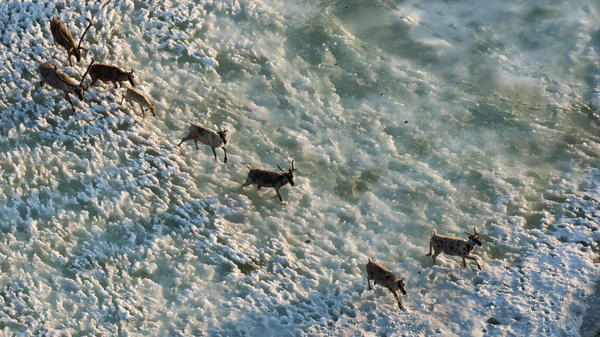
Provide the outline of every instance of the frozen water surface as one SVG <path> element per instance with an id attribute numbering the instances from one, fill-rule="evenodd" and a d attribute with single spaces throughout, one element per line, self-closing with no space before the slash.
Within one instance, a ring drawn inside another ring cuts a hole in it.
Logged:
<path id="1" fill-rule="evenodd" d="M 0 332 L 10 336 L 334 336 L 594 336 L 600 329 L 598 311 L 600 219 L 600 74 L 600 7 L 596 1 L 438 1 L 349 0 L 345 1 L 7 1 L 0 3 L 0 321 Z M 142 117 L 137 106 L 119 104 L 123 90 L 103 82 L 88 89 L 83 102 L 72 96 L 75 112 L 57 89 L 39 86 L 38 64 L 49 60 L 79 82 L 90 59 L 134 70 L 138 87 L 157 106 L 157 117 Z M 463 268 L 460 258 L 441 254 L 435 266 L 426 254 L 432 230 L 462 237 L 477 226 L 484 244 L 473 252 L 484 268 L 480 273 L 472 263 Z M 194 148 L 192 141 L 176 147 L 191 121 L 229 130 L 228 164 L 214 160 L 209 147 Z M 249 166 L 267 168 L 288 167 L 296 159 L 296 186 L 282 189 L 284 203 L 279 203 L 272 189 L 242 188 Z M 392 295 L 380 286 L 368 292 L 364 267 L 369 256 L 406 279 L 407 295 L 401 298 L 408 312 L 399 311 Z M 53 45 L 49 25 L 52 15 L 62 20 L 78 41 L 90 17 L 94 23 L 83 43 L 85 60 L 69 68 L 65 50 Z"/>

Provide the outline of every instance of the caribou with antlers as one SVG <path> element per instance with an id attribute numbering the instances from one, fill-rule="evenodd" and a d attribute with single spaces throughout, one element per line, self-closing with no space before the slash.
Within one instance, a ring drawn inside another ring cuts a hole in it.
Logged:
<path id="1" fill-rule="evenodd" d="M 85 18 L 89 23 L 81 37 L 78 45 L 75 45 L 75 42 L 71 34 L 68 30 L 64 24 L 54 17 L 53 16 L 50 26 L 55 46 L 57 44 L 65 48 L 68 54 L 68 58 L 70 66 L 72 66 L 71 56 L 75 55 L 77 62 L 81 62 L 81 54 L 80 50 L 85 50 L 87 53 L 87 49 L 81 48 L 81 43 L 85 35 L 89 29 L 92 25 L 91 19 Z"/>
<path id="2" fill-rule="evenodd" d="M 117 89 L 117 81 L 121 87 L 122 86 L 121 81 L 130 81 L 131 86 L 135 86 L 134 76 L 133 74 L 134 70 L 133 69 L 129 72 L 125 71 L 114 65 L 106 64 L 94 64 L 90 70 L 89 74 L 92 80 L 90 86 L 94 86 L 97 81 L 100 80 L 104 82 L 112 82 Z"/>
<path id="3" fill-rule="evenodd" d="M 227 142 L 226 138 L 227 130 L 223 130 L 217 132 L 211 129 L 201 125 L 197 123 L 191 123 L 189 129 L 188 133 L 180 142 L 177 146 L 179 146 L 185 141 L 190 140 L 194 140 L 197 151 L 198 149 L 198 141 L 211 147 L 214 155 L 215 161 L 217 160 L 216 152 L 215 149 L 221 147 L 223 148 L 224 152 L 224 162 L 227 163 L 227 154 L 226 150 L 224 146 Z"/>
<path id="4" fill-rule="evenodd" d="M 59 69 L 54 65 L 49 62 L 45 62 L 39 65 L 38 69 L 41 77 L 40 86 L 41 88 L 47 82 L 50 86 L 63 91 L 68 102 L 71 104 L 73 111 L 75 111 L 74 105 L 70 99 L 69 93 L 73 93 L 77 95 L 81 101 L 83 98 L 83 93 L 84 89 L 83 84 L 83 80 L 95 61 L 92 58 L 91 62 L 82 78 L 80 83 L 75 82 L 72 78 Z"/>
<path id="5" fill-rule="evenodd" d="M 275 190 L 280 201 L 283 201 L 282 197 L 279 191 L 282 187 L 289 183 L 291 186 L 295 186 L 293 178 L 293 171 L 297 171 L 294 167 L 294 160 L 292 160 L 290 169 L 286 172 L 278 165 L 277 166 L 280 172 L 269 170 L 253 168 L 248 166 L 250 170 L 246 180 L 242 187 L 254 184 L 256 184 L 258 189 L 262 187 L 273 187 Z"/>
<path id="6" fill-rule="evenodd" d="M 465 232 L 468 236 L 468 240 L 460 238 L 444 236 L 438 234 L 434 228 L 433 234 L 430 240 L 429 249 L 429 253 L 425 256 L 432 256 L 433 261 L 435 264 L 435 260 L 438 255 L 443 252 L 449 255 L 462 257 L 463 265 L 466 268 L 466 258 L 473 260 L 481 271 L 481 267 L 476 259 L 470 255 L 476 245 L 483 246 L 478 236 L 476 228 L 474 228 L 474 234 L 472 234 Z M 434 250 L 433 255 L 432 254 L 432 249 Z"/>

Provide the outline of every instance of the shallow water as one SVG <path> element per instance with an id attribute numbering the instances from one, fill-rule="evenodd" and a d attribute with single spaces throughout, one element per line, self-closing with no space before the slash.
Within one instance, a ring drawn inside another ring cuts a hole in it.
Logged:
<path id="1" fill-rule="evenodd" d="M 100 5 L 83 2 L 7 2 L 0 4 L 1 56 L 6 66 L 0 69 L 0 240 L 0 330 L 9 335 L 220 335 L 224 336 L 393 335 L 585 335 L 598 279 L 600 118 L 597 86 L 600 8 L 596 2 L 494 2 L 482 8 L 474 1 L 287 1 L 276 4 L 258 1 L 111 1 Z M 122 90 L 105 83 L 89 89 L 74 113 L 60 92 L 48 87 L 39 88 L 37 64 L 49 60 L 78 80 L 85 70 L 84 62 L 68 68 L 65 51 L 53 46 L 48 24 L 52 15 L 63 20 L 77 39 L 91 16 L 95 24 L 84 41 L 86 58 L 134 70 L 138 86 L 157 107 L 157 117 L 142 116 L 137 106 L 119 104 Z M 461 266 L 460 258 L 441 255 L 434 266 L 426 254 L 431 231 L 462 237 L 476 226 L 484 243 L 474 251 L 484 270 Z M 392 295 L 381 287 L 366 292 L 364 266 L 369 256 L 406 279 L 408 295 L 401 298 L 408 311 L 399 312 Z M 294 159 L 296 187 L 285 186 L 281 204 L 272 189 L 242 188 L 249 166 L 272 169 L 288 167 Z M 229 130 L 227 165 L 219 148 L 215 162 L 208 146 L 196 149 L 191 142 L 176 147 L 191 121 Z"/>

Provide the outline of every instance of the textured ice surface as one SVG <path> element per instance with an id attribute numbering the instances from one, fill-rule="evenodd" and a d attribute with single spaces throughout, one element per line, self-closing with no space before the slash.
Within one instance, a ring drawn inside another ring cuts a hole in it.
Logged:
<path id="1" fill-rule="evenodd" d="M 599 9 L 595 1 L 476 2 L 354 0 L 333 2 L 199 1 L 10 1 L 0 3 L 0 266 L 0 331 L 6 335 L 249 336 L 398 336 L 548 336 L 594 335 L 599 325 L 583 324 L 600 278 L 598 267 L 600 200 L 598 85 Z M 134 70 L 139 89 L 157 106 L 157 117 L 142 117 L 137 106 L 119 104 L 123 90 L 101 82 L 87 91 L 83 103 L 74 96 L 75 112 L 57 89 L 39 87 L 38 64 L 49 60 L 78 81 L 92 55 L 95 61 Z M 441 255 L 434 266 L 426 254 L 431 231 L 459 236 L 477 226 L 484 244 L 473 251 L 484 268 L 480 273 L 472 263 L 463 269 L 460 258 Z M 250 165 L 272 169 L 289 165 L 292 158 L 297 162 L 296 186 L 282 189 L 284 203 L 280 205 L 272 189 L 241 188 Z M 209 147 L 194 148 L 192 141 L 176 147 L 191 121 L 229 130 L 228 164 L 214 161 Z M 364 264 L 370 256 L 406 280 L 407 296 L 401 297 L 407 311 L 400 313 L 391 294 L 378 286 L 367 292 Z M 53 45 L 48 22 L 53 15 L 63 21 L 78 41 L 89 17 L 95 22 L 83 43 L 85 61 L 69 67 L 65 50 Z"/>

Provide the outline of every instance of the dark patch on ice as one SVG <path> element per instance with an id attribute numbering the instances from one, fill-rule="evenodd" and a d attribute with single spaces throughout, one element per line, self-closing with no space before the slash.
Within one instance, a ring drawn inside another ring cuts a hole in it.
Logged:
<path id="1" fill-rule="evenodd" d="M 255 264 L 251 262 L 249 263 L 236 263 L 234 260 L 234 262 L 239 270 L 244 274 L 248 274 L 258 269 L 258 266 Z"/>
<path id="2" fill-rule="evenodd" d="M 587 242 L 580 240 L 581 241 L 577 241 L 577 243 L 583 245 L 584 247 L 588 247 L 590 246 Z"/>
<path id="3" fill-rule="evenodd" d="M 493 317 L 490 317 L 487 321 L 487 323 L 494 325 L 499 325 L 502 323 L 499 320 Z"/>
<path id="4" fill-rule="evenodd" d="M 524 216 L 525 220 L 525 227 L 526 229 L 530 229 L 539 228 L 541 223 L 543 223 L 540 221 L 544 218 L 544 214 L 540 212 L 534 212 L 536 213 L 526 215 Z"/>
<path id="5" fill-rule="evenodd" d="M 597 282 L 595 288 L 595 293 L 586 300 L 588 306 L 589 306 L 584 315 L 580 329 L 580 333 L 582 337 L 600 337 L 600 320 L 598 320 L 598 314 L 600 311 L 600 282 Z"/>

